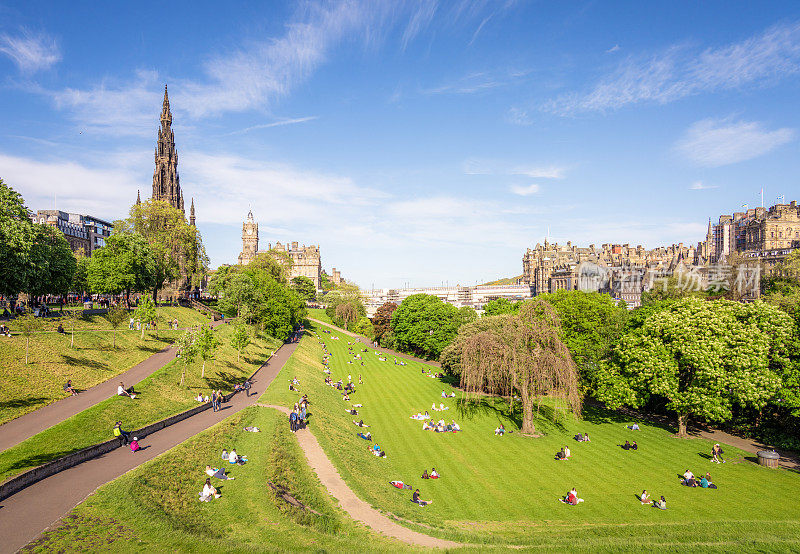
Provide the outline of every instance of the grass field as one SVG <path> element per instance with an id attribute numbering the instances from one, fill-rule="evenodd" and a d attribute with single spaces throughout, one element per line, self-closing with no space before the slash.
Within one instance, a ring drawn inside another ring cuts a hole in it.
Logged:
<path id="1" fill-rule="evenodd" d="M 316 337 L 305 337 L 289 362 L 263 396 L 262 401 L 290 406 L 299 395 L 288 390 L 287 380 L 296 376 L 312 402 L 311 429 L 348 484 L 362 498 L 419 531 L 467 543 L 555 548 L 616 549 L 669 548 L 687 550 L 730 548 L 742 551 L 795 551 L 800 549 L 800 506 L 794 501 L 800 486 L 800 475 L 786 470 L 768 470 L 748 461 L 753 455 L 726 446 L 726 465 L 709 462 L 710 441 L 675 439 L 670 430 L 639 421 L 641 432 L 624 428 L 629 421 L 610 411 L 586 408 L 583 421 L 566 415 L 554 422 L 549 407 L 536 424 L 543 438 L 526 438 L 515 432 L 499 438 L 492 433 L 500 421 L 511 431 L 519 428 L 502 400 L 486 399 L 481 405 L 463 404 L 459 398 L 441 399 L 442 388 L 450 393 L 451 387 L 420 372 L 426 365 L 410 361 L 404 366 L 393 365 L 393 357 L 381 363 L 371 349 L 362 354 L 366 365 L 348 364 L 348 337 L 332 327 L 332 335 L 319 333 L 332 355 L 332 379 L 365 378 L 351 402 L 364 404 L 357 416 L 372 426 L 369 430 L 388 456 L 381 460 L 367 453 L 368 442 L 356 437 L 357 430 L 339 392 L 323 384 L 322 347 Z M 443 401 L 449 410 L 430 414 L 460 423 L 463 432 L 439 434 L 421 430 L 421 423 L 408 417 Z M 677 477 L 689 467 L 696 475 L 710 471 L 719 490 L 682 488 Z M 412 484 L 435 503 L 423 509 L 409 502 L 410 494 L 393 489 L 387 482 L 396 479 Z M 642 506 L 635 496 L 644 489 L 667 498 L 668 511 Z M 585 502 L 574 508 L 556 501 L 574 486 Z M 573 452 L 571 461 L 555 462 L 553 453 L 567 443 Z M 421 481 L 421 471 L 435 467 L 443 477 L 436 481 Z M 626 440 L 637 440 L 641 450 L 627 452 L 618 446 Z M 579 444 L 571 438 L 579 432 L 589 432 L 593 442 Z"/>
<path id="2" fill-rule="evenodd" d="M 186 370 L 186 380 L 183 386 L 179 386 L 183 363 L 178 360 L 174 360 L 137 385 L 135 390 L 139 393 L 136 399 L 114 396 L 40 433 L 17 445 L 0 453 L 0 481 L 79 449 L 110 439 L 113 426 L 117 420 L 123 421 L 124 429 L 132 430 L 198 405 L 194 399 L 198 392 L 209 395 L 212 388 L 229 392 L 235 384 L 251 374 L 281 343 L 273 338 L 254 338 L 241 357 L 241 362 L 237 362 L 237 352 L 229 345 L 233 327 L 223 324 L 215 332 L 221 343 L 213 360 L 206 362 L 205 378 L 201 378 L 201 360 L 194 361 Z"/>
<path id="3" fill-rule="evenodd" d="M 285 416 L 268 408 L 248 408 L 101 488 L 65 518 L 64 524 L 47 532 L 42 538 L 24 549 L 35 552 L 112 551 L 189 552 L 340 551 L 402 551 L 404 546 L 377 535 L 354 523 L 333 503 L 309 468 L 294 437 L 288 430 Z M 233 446 L 250 460 L 245 466 L 228 469 L 234 481 L 214 481 L 222 497 L 209 503 L 198 502 L 198 496 L 206 476 L 203 471 L 206 464 L 219 468 L 221 450 Z M 267 481 L 282 484 L 298 500 L 322 515 L 317 515 L 289 505 L 277 497 L 267 485 Z M 257 434 L 242 431 L 244 426 L 257 426 L 263 431 Z"/>
<path id="4" fill-rule="evenodd" d="M 313 318 L 328 324 L 333 325 L 331 318 L 326 313 L 325 309 L 317 308 L 307 308 L 308 313 L 308 317 Z"/>
<path id="5" fill-rule="evenodd" d="M 68 331 L 72 323 L 65 318 L 42 320 L 44 332 L 31 335 L 29 350 L 29 363 L 25 364 L 26 337 L 14 335 L 10 338 L 0 337 L 0 424 L 35 410 L 55 401 L 66 397 L 62 387 L 67 379 L 72 379 L 74 387 L 85 390 L 125 371 L 167 346 L 178 336 L 179 332 L 173 331 L 146 332 L 144 341 L 139 331 L 129 331 L 127 323 L 116 334 L 116 349 L 110 324 L 103 316 L 91 316 L 76 320 L 74 346 L 70 346 L 71 336 L 54 333 L 60 321 Z M 178 319 L 180 327 L 187 327 L 207 320 L 203 315 L 189 308 L 165 307 L 158 310 L 168 320 Z M 8 325 L 14 330 L 16 323 L 12 320 Z"/>

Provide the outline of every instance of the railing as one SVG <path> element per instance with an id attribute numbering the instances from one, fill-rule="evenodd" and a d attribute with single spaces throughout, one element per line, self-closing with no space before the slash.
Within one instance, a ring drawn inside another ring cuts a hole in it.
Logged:
<path id="1" fill-rule="evenodd" d="M 214 321 L 224 319 L 224 315 L 220 312 L 196 300 L 192 299 L 190 301 L 192 307 L 201 312 L 210 315 Z"/>

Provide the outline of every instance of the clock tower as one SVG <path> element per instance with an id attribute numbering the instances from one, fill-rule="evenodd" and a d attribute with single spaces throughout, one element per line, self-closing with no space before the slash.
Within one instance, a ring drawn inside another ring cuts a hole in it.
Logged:
<path id="1" fill-rule="evenodd" d="M 258 250 L 258 225 L 254 220 L 252 211 L 248 212 L 247 220 L 243 223 L 242 238 L 242 243 L 243 245 L 241 254 L 239 256 L 239 265 L 247 265 L 255 258 Z"/>

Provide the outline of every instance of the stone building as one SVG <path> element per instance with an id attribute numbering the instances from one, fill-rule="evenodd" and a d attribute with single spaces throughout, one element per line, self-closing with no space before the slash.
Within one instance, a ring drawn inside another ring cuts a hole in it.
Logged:
<path id="1" fill-rule="evenodd" d="M 333 269 L 332 267 L 331 279 L 330 277 L 331 282 L 335 285 L 339 285 L 344 282 L 344 281 L 341 275 L 341 272 L 339 271 L 334 267 Z"/>
<path id="2" fill-rule="evenodd" d="M 251 210 L 242 228 L 242 251 L 238 257 L 239 265 L 248 265 L 258 254 L 267 253 L 274 255 L 281 253 L 286 253 L 293 264 L 289 273 L 289 279 L 301 276 L 311 279 L 316 289 L 321 291 L 321 283 L 322 271 L 320 249 L 317 245 L 301 246 L 296 241 L 285 244 L 277 242 L 274 247 L 270 243 L 266 251 L 258 250 L 259 239 L 258 232 L 258 225 L 254 220 Z"/>
<path id="3" fill-rule="evenodd" d="M 92 216 L 65 212 L 58 210 L 39 210 L 30 218 L 36 223 L 55 226 L 66 238 L 73 252 L 83 251 L 84 255 L 90 256 L 93 251 L 105 245 L 105 239 L 110 235 L 113 228 L 113 224 Z"/>

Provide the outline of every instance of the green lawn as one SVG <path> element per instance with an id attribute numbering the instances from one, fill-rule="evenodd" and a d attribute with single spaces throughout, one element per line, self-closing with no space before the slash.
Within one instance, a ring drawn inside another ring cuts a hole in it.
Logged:
<path id="1" fill-rule="evenodd" d="M 198 392 L 209 395 L 212 388 L 229 392 L 235 384 L 251 374 L 281 343 L 274 338 L 255 338 L 243 353 L 241 361 L 237 363 L 237 353 L 229 344 L 233 326 L 221 325 L 215 332 L 221 343 L 214 360 L 206 362 L 205 378 L 201 378 L 201 360 L 194 361 L 186 370 L 186 380 L 183 386 L 179 386 L 183 363 L 178 360 L 174 360 L 137 385 L 136 390 L 139 394 L 136 399 L 114 396 L 0 453 L 0 481 L 77 450 L 109 439 L 115 421 L 122 420 L 125 429 L 130 430 L 141 427 L 197 405 L 194 399 Z"/>
<path id="2" fill-rule="evenodd" d="M 609 411 L 587 408 L 582 421 L 566 415 L 554 423 L 550 407 L 536 423 L 543 438 L 526 438 L 516 432 L 496 438 L 492 430 L 502 421 L 510 431 L 519 428 L 502 400 L 487 400 L 481 405 L 463 405 L 458 398 L 443 400 L 439 393 L 452 388 L 421 373 L 424 363 L 408 361 L 405 367 L 379 361 L 373 350 L 363 354 L 365 365 L 347 364 L 348 336 L 332 328 L 332 335 L 319 333 L 333 355 L 331 365 L 334 381 L 351 373 L 355 382 L 362 373 L 365 381 L 351 401 L 363 404 L 358 416 L 370 425 L 374 438 L 388 454 L 384 460 L 370 455 L 345 409 L 340 392 L 323 384 L 322 348 L 316 337 L 307 336 L 261 400 L 289 406 L 299 395 L 288 390 L 287 380 L 296 375 L 312 403 L 311 429 L 350 487 L 371 504 L 406 520 L 416 530 L 467 543 L 488 543 L 564 549 L 567 544 L 589 549 L 677 548 L 682 549 L 727 548 L 742 550 L 797 550 L 800 546 L 800 506 L 794 501 L 800 486 L 800 475 L 786 470 L 768 470 L 748 461 L 752 455 L 727 446 L 727 464 L 713 464 L 706 458 L 712 443 L 699 439 L 685 440 L 674 438 L 671 431 L 639 421 L 642 431 L 628 431 L 623 424 L 630 422 Z M 421 431 L 421 423 L 408 417 L 443 401 L 450 410 L 430 413 L 458 421 L 464 431 L 456 434 Z M 719 490 L 690 489 L 680 486 L 678 477 L 689 467 L 696 475 L 710 471 Z M 409 502 L 410 494 L 393 489 L 387 483 L 395 478 L 410 483 L 435 502 L 424 510 Z M 640 505 L 635 496 L 644 489 L 667 498 L 669 510 L 662 511 Z M 574 486 L 585 502 L 573 508 L 556 501 Z M 574 456 L 567 462 L 554 461 L 554 452 L 567 443 Z M 420 480 L 421 471 L 435 466 L 443 477 L 437 481 Z M 628 452 L 617 446 L 626 440 L 637 440 L 641 450 Z M 579 444 L 571 438 L 579 432 L 588 432 L 593 441 Z"/>
<path id="3" fill-rule="evenodd" d="M 378 535 L 351 521 L 331 500 L 309 468 L 295 438 L 288 430 L 285 416 L 268 408 L 248 408 L 101 488 L 66 517 L 62 524 L 25 549 L 36 552 L 110 551 L 119 552 L 210 552 L 319 551 L 402 551 L 404 546 Z M 233 481 L 214 481 L 222 497 L 209 503 L 198 502 L 198 494 L 206 477 L 202 470 L 208 464 L 219 467 L 221 450 L 233 446 L 250 460 L 245 466 L 228 469 Z M 317 515 L 290 506 L 278 498 L 267 485 L 267 481 L 283 484 L 300 502 L 322 514 Z M 242 431 L 244 426 L 257 426 L 263 431 L 257 434 Z"/>
<path id="4" fill-rule="evenodd" d="M 72 346 L 70 334 L 62 335 L 53 332 L 61 321 L 67 331 L 71 329 L 71 322 L 65 318 L 41 320 L 44 332 L 31 335 L 29 350 L 29 363 L 25 364 L 26 338 L 15 334 L 10 338 L 0 337 L 0 424 L 35 410 L 67 396 L 62 389 L 67 379 L 72 379 L 74 387 L 84 390 L 126 371 L 174 341 L 180 332 L 159 330 L 157 337 L 153 332 L 146 332 L 143 340 L 139 331 L 129 331 L 127 322 L 116 334 L 116 347 L 114 347 L 114 335 L 108 322 L 103 316 L 90 316 L 76 320 L 74 346 Z M 189 308 L 165 307 L 158 310 L 168 320 L 178 319 L 180 327 L 187 327 L 208 320 L 202 314 Z M 8 325 L 15 330 L 13 319 Z"/>
<path id="5" fill-rule="evenodd" d="M 326 323 L 333 325 L 331 318 L 326 313 L 325 309 L 317 308 L 307 308 L 308 313 L 308 317 L 313 318 Z"/>

